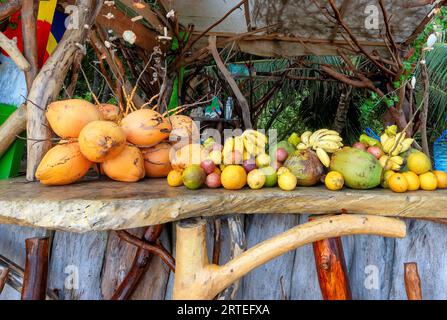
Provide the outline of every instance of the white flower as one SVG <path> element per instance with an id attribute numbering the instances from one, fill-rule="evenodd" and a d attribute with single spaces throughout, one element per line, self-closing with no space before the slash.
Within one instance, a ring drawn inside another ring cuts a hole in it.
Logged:
<path id="1" fill-rule="evenodd" d="M 130 30 L 125 30 L 123 34 L 123 39 L 127 42 L 131 44 L 134 44 L 136 40 L 136 36 L 134 32 Z"/>

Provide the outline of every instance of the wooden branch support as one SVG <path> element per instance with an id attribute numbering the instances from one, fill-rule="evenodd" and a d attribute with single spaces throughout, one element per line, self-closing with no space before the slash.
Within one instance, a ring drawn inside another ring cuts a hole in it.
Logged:
<path id="1" fill-rule="evenodd" d="M 131 296 L 142 277 L 146 271 L 149 264 L 152 258 L 152 253 L 144 248 L 139 247 L 135 255 L 135 257 L 129 271 L 127 273 L 123 280 L 116 290 L 112 297 L 111 296 L 111 300 L 127 300 Z M 146 242 L 153 244 L 158 239 L 161 233 L 162 229 L 162 225 L 158 225 L 154 226 L 151 226 L 147 228 L 143 237 Z"/>
<path id="2" fill-rule="evenodd" d="M 0 294 L 1 294 L 7 281 L 10 270 L 9 268 L 4 268 L 0 270 Z"/>
<path id="3" fill-rule="evenodd" d="M 319 241 L 313 242 L 313 249 L 316 265 L 316 269 L 320 287 L 322 294 L 324 300 L 351 300 L 352 298 L 346 268 L 344 253 L 341 238 L 337 237 L 338 238 L 330 238 Z M 311 221 L 315 221 L 315 217 L 308 220 Z"/>
<path id="4" fill-rule="evenodd" d="M 173 293 L 173 299 L 212 299 L 220 292 L 252 270 L 281 255 L 303 245 L 329 238 L 358 234 L 372 234 L 387 237 L 404 237 L 406 233 L 406 226 L 404 222 L 396 219 L 377 216 L 353 215 L 341 215 L 330 217 L 326 217 L 297 226 L 281 234 L 263 242 L 249 249 L 223 266 L 209 264 L 206 245 L 206 220 L 196 219 L 186 220 L 177 224 L 176 258 L 176 270 Z"/>
<path id="5" fill-rule="evenodd" d="M 21 71 L 28 71 L 31 67 L 29 63 L 25 58 L 20 51 L 17 46 L 17 44 L 14 40 L 10 39 L 7 37 L 1 32 L 0 33 L 0 48 L 1 48 L 7 53 Z"/>
<path id="6" fill-rule="evenodd" d="M 79 9 L 78 22 L 79 28 L 74 28 L 66 31 L 63 37 L 38 74 L 35 79 L 28 95 L 27 112 L 27 135 L 28 139 L 37 139 L 32 143 L 28 143 L 27 148 L 27 180 L 32 181 L 35 179 L 35 172 L 42 158 L 51 146 L 50 138 L 52 133 L 47 123 L 45 116 L 45 109 L 47 105 L 58 97 L 60 91 L 69 68 L 72 65 L 75 54 L 78 50 L 85 50 L 83 46 L 92 25 L 102 6 L 102 1 L 84 0 L 80 0 L 76 2 Z"/>
<path id="7" fill-rule="evenodd" d="M 22 0 L 11 0 L 4 2 L 3 0 L 0 4 L 0 20 L 2 20 L 9 17 L 11 15 L 20 9 L 22 5 Z"/>
<path id="8" fill-rule="evenodd" d="M 7 280 L 7 284 L 16 291 L 20 293 L 22 292 L 22 285 L 24 277 L 24 269 L 19 266 L 15 263 L 4 256 L 0 255 L 0 267 L 9 269 L 9 274 Z M 46 300 L 58 300 L 57 296 L 54 292 L 47 290 L 46 296 Z"/>
<path id="9" fill-rule="evenodd" d="M 26 250 L 26 257 L 24 277 L 21 296 L 22 300 L 45 300 L 47 287 L 48 266 L 49 254 L 49 237 L 45 238 L 30 238 L 25 240 Z"/>
<path id="10" fill-rule="evenodd" d="M 37 26 L 36 19 L 38 8 L 39 2 L 32 0 L 23 0 L 23 2 L 21 10 L 22 28 L 24 54 L 26 58 L 30 65 L 29 70 L 26 70 L 25 75 L 27 86 L 28 93 L 30 90 L 33 82 L 38 72 L 38 64 L 37 31 Z"/>
<path id="11" fill-rule="evenodd" d="M 10 146 L 21 133 L 26 130 L 26 117 L 27 111 L 26 104 L 22 104 L 17 110 L 12 113 L 0 127 L 0 157 L 7 151 Z"/>
<path id="12" fill-rule="evenodd" d="M 242 116 L 245 129 L 251 129 L 252 125 L 250 115 L 250 109 L 248 103 L 246 99 L 240 90 L 236 82 L 233 78 L 231 74 L 225 66 L 223 61 L 218 52 L 216 42 L 216 36 L 209 36 L 209 49 L 215 61 L 218 68 L 223 75 L 230 86 L 242 110 Z"/>
<path id="13" fill-rule="evenodd" d="M 404 274 L 405 288 L 408 300 L 422 300 L 422 295 L 421 282 L 418 271 L 417 263 L 413 262 L 409 263 L 404 263 Z"/>

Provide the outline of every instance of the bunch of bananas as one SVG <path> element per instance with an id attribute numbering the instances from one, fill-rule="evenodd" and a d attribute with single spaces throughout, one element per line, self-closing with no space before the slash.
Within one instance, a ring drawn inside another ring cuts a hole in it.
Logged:
<path id="1" fill-rule="evenodd" d="M 231 137 L 226 139 L 223 148 L 222 152 L 223 162 L 226 165 L 234 163 L 234 152 L 239 153 L 243 160 L 247 160 L 255 157 L 260 154 L 265 153 L 265 147 L 268 141 L 266 136 L 260 132 L 253 130 L 245 130 L 241 136 Z"/>
<path id="2" fill-rule="evenodd" d="M 379 160 L 382 166 L 387 170 L 392 170 L 396 171 L 400 170 L 402 165 L 404 161 L 400 155 L 410 149 L 415 139 L 409 138 L 405 138 L 406 134 L 405 131 L 397 133 L 397 126 L 393 125 L 386 128 L 385 132 L 380 138 L 381 145 L 385 155 L 380 158 Z"/>
<path id="3" fill-rule="evenodd" d="M 248 154 L 249 155 L 254 157 L 260 154 L 265 153 L 265 148 L 268 141 L 267 137 L 262 133 L 258 131 L 249 129 L 251 130 L 245 130 L 242 135 L 241 137 L 243 138 L 243 143 Z"/>
<path id="4" fill-rule="evenodd" d="M 324 166 L 329 167 L 330 163 L 330 158 L 328 153 L 333 153 L 340 149 L 343 146 L 342 139 L 337 131 L 326 129 L 321 129 L 314 132 L 308 131 L 304 132 L 301 136 L 301 143 L 297 144 L 297 149 L 300 150 L 311 148 L 316 151 L 318 157 Z"/>

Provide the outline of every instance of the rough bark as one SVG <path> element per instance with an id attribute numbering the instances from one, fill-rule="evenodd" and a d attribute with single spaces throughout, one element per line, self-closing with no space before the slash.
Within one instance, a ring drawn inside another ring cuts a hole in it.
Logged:
<path id="1" fill-rule="evenodd" d="M 27 112 L 28 119 L 27 128 L 27 133 L 28 139 L 31 139 L 32 143 L 28 143 L 27 174 L 26 176 L 29 181 L 35 180 L 35 172 L 40 161 L 51 146 L 50 138 L 51 136 L 51 131 L 45 118 L 45 109 L 48 103 L 56 99 L 59 93 L 69 68 L 72 65 L 75 53 L 79 50 L 83 50 L 83 45 L 93 23 L 102 6 L 103 1 L 87 0 L 81 0 L 78 2 L 79 10 L 79 20 L 77 24 L 79 28 L 75 28 L 66 31 L 62 39 L 37 76 L 28 95 Z"/>
<path id="2" fill-rule="evenodd" d="M 337 132 L 341 132 L 346 128 L 347 116 L 351 99 L 352 86 L 344 86 L 342 94 L 341 92 L 339 103 L 337 109 L 336 115 L 334 120 L 333 129 L 337 131 Z"/>
<path id="3" fill-rule="evenodd" d="M 27 71 L 31 68 L 29 63 L 22 54 L 18 48 L 16 43 L 14 40 L 10 39 L 7 37 L 1 32 L 0 33 L 0 48 L 1 48 L 7 53 L 21 71 Z"/>
<path id="4" fill-rule="evenodd" d="M 11 114 L 8 118 L 0 127 L 0 157 L 7 151 L 10 146 L 15 140 L 17 136 L 26 130 L 26 105 L 22 104 L 15 112 Z"/>
<path id="5" fill-rule="evenodd" d="M 419 276 L 417 264 L 413 262 L 411 263 L 404 263 L 404 274 L 405 288 L 408 300 L 422 300 L 422 296 L 421 281 Z"/>
<path id="6" fill-rule="evenodd" d="M 23 48 L 25 58 L 29 61 L 30 67 L 25 73 L 26 80 L 28 92 L 30 91 L 33 82 L 36 76 L 38 71 L 37 34 L 37 28 L 36 19 L 38 8 L 38 2 L 31 0 L 23 0 L 21 11 L 22 26 Z"/>
<path id="7" fill-rule="evenodd" d="M 19 10 L 21 10 L 20 9 L 22 5 L 22 0 L 11 0 L 4 3 L 0 4 L 0 20 L 2 20 L 8 17 L 12 14 Z"/>
<path id="8" fill-rule="evenodd" d="M 24 276 L 21 298 L 24 300 L 45 300 L 46 296 L 48 271 L 49 253 L 49 238 L 31 238 L 26 240 L 26 258 Z"/>

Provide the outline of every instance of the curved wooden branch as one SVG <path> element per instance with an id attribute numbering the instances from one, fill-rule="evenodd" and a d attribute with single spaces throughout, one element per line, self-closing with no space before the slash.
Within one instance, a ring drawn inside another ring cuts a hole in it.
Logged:
<path id="1" fill-rule="evenodd" d="M 22 5 L 22 0 L 11 0 L 4 3 L 2 2 L 0 5 L 0 20 L 2 20 L 8 17 L 20 9 Z"/>
<path id="2" fill-rule="evenodd" d="M 173 299 L 212 299 L 221 291 L 252 270 L 289 251 L 310 243 L 328 238 L 359 234 L 365 234 L 380 235 L 386 237 L 403 237 L 407 234 L 405 222 L 395 219 L 376 216 L 354 215 L 338 215 L 340 216 L 327 217 L 315 220 L 295 227 L 281 234 L 263 242 L 249 249 L 223 266 L 209 264 L 206 245 L 206 227 L 204 219 L 197 222 L 185 221 L 177 224 L 176 263 L 176 270 L 173 295 Z"/>
<path id="3" fill-rule="evenodd" d="M 145 242 L 126 231 L 121 230 L 116 232 L 117 236 L 125 241 L 130 243 L 138 247 L 146 250 L 160 257 L 171 270 L 173 272 L 175 272 L 175 260 L 171 255 L 162 245 L 158 244 L 152 244 Z"/>

